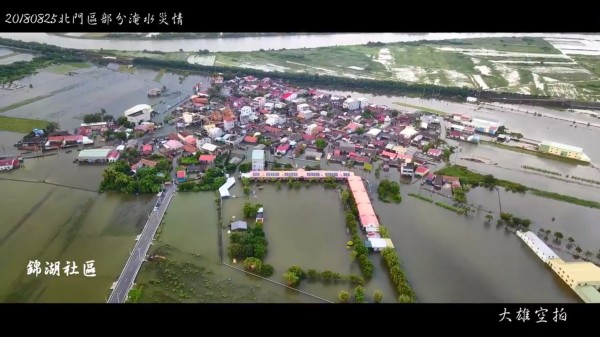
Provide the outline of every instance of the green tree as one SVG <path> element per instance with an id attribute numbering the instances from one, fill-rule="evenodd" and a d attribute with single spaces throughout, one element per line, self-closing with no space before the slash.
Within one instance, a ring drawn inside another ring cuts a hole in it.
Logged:
<path id="1" fill-rule="evenodd" d="M 482 182 L 485 187 L 491 188 L 497 185 L 497 180 L 493 175 L 489 174 L 483 177 L 483 181 Z"/>
<path id="2" fill-rule="evenodd" d="M 593 253 L 589 250 L 587 250 L 584 254 L 587 260 L 588 258 L 588 260 L 592 257 Z"/>
<path id="3" fill-rule="evenodd" d="M 244 162 L 239 165 L 239 171 L 243 173 L 249 172 L 250 171 L 252 166 L 251 162 Z"/>
<path id="4" fill-rule="evenodd" d="M 560 242 L 563 237 L 564 237 L 562 233 L 557 231 L 557 232 L 554 233 L 555 240 L 556 242 Z"/>
<path id="5" fill-rule="evenodd" d="M 301 279 L 303 279 L 306 275 L 305 271 L 300 267 L 298 266 L 293 266 L 288 269 L 288 272 L 294 273 L 296 275 Z"/>
<path id="6" fill-rule="evenodd" d="M 398 301 L 400 303 L 414 303 L 414 300 L 409 296 L 405 294 L 401 294 L 400 296 L 399 294 Z"/>
<path id="7" fill-rule="evenodd" d="M 582 252 L 582 248 L 579 246 L 577 246 L 575 250 L 576 250 L 577 253 L 581 253 Z"/>
<path id="8" fill-rule="evenodd" d="M 569 243 L 572 244 L 576 241 L 575 240 L 573 237 L 569 237 L 568 240 Z"/>
<path id="9" fill-rule="evenodd" d="M 119 140 L 126 141 L 128 138 L 127 133 L 123 132 L 116 132 L 114 135 L 115 138 Z"/>
<path id="10" fill-rule="evenodd" d="M 321 150 L 322 150 L 329 144 L 323 139 L 320 138 L 315 141 L 315 143 L 316 147 Z"/>
<path id="11" fill-rule="evenodd" d="M 52 133 L 59 130 L 60 128 L 58 123 L 54 122 L 48 122 L 48 123 L 45 128 L 46 133 Z"/>
<path id="12" fill-rule="evenodd" d="M 250 193 L 250 188 L 249 186 L 245 186 L 244 188 L 243 186 L 243 191 L 245 195 L 249 195 Z"/>
<path id="13" fill-rule="evenodd" d="M 529 228 L 531 224 L 532 223 L 530 219 L 523 219 L 521 224 L 526 230 L 529 229 Z"/>
<path id="14" fill-rule="evenodd" d="M 261 270 L 261 276 L 265 277 L 269 277 L 273 275 L 274 271 L 274 269 L 272 265 L 268 264 L 263 264 Z"/>
<path id="15" fill-rule="evenodd" d="M 346 303 L 348 302 L 350 298 L 350 294 L 346 291 L 343 291 L 343 290 L 338 293 L 338 298 L 341 303 Z"/>
<path id="16" fill-rule="evenodd" d="M 259 258 L 251 257 L 247 257 L 244 261 L 244 268 L 248 271 L 258 274 L 262 273 L 261 272 L 262 267 L 262 263 Z"/>
<path id="17" fill-rule="evenodd" d="M 355 288 L 355 302 L 358 303 L 364 303 L 365 301 L 365 295 L 364 288 L 361 286 L 359 286 Z"/>
<path id="18" fill-rule="evenodd" d="M 373 296 L 375 304 L 376 303 L 380 303 L 383 299 L 383 295 L 382 291 L 378 290 L 375 290 Z"/>
<path id="19" fill-rule="evenodd" d="M 300 280 L 300 278 L 294 273 L 289 271 L 283 274 L 283 278 L 288 286 L 292 287 L 296 287 L 299 284 Z"/>
<path id="20" fill-rule="evenodd" d="M 488 224 L 493 220 L 493 216 L 490 214 L 486 214 L 485 217 L 486 221 Z"/>
<path id="21" fill-rule="evenodd" d="M 599 250 L 596 256 L 597 259 L 600 260 L 600 250 Z"/>

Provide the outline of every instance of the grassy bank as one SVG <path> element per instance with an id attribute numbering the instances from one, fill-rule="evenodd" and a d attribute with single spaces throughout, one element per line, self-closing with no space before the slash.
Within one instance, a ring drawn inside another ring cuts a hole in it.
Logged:
<path id="1" fill-rule="evenodd" d="M 547 170 L 535 167 L 524 165 L 520 166 L 525 169 L 539 172 L 549 174 L 558 176 L 562 176 L 562 174 L 558 172 L 552 171 Z"/>
<path id="2" fill-rule="evenodd" d="M 412 193 L 408 193 L 408 195 L 427 202 L 432 203 L 434 202 L 434 200 L 428 197 L 417 194 Z"/>
<path id="3" fill-rule="evenodd" d="M 416 302 L 416 295 L 410 284 L 402 267 L 400 259 L 395 249 L 391 248 L 385 248 L 381 253 L 388 270 L 391 280 L 394 284 L 399 294 L 397 301 L 400 303 L 412 303 Z M 384 238 L 390 238 L 388 229 L 382 225 L 380 227 L 380 235 Z"/>
<path id="4" fill-rule="evenodd" d="M 48 125 L 47 121 L 32 119 L 20 118 L 12 117 L 0 116 L 0 131 L 8 131 L 22 133 L 27 133 L 31 132 L 35 128 L 39 129 L 43 129 Z"/>
<path id="5" fill-rule="evenodd" d="M 540 152 L 527 149 L 519 147 L 508 145 L 500 143 L 481 140 L 480 143 L 483 144 L 508 150 L 516 152 L 528 154 L 543 158 L 559 161 L 571 164 L 582 165 L 586 166 L 591 164 L 589 162 L 585 162 L 574 159 L 562 157 Z"/>
<path id="6" fill-rule="evenodd" d="M 21 107 L 49 97 L 53 95 L 51 94 L 45 94 L 47 95 L 42 95 L 38 96 L 19 102 L 3 107 L 0 107 L 0 113 L 1 113 Z"/>
<path id="7" fill-rule="evenodd" d="M 413 105 L 400 102 L 394 102 L 393 104 L 407 107 L 417 109 L 421 111 L 427 112 L 440 116 L 445 116 L 449 114 L 450 113 L 448 113 L 438 110 L 424 107 Z"/>
<path id="8" fill-rule="evenodd" d="M 530 188 L 531 193 L 538 196 L 546 198 L 551 199 L 562 201 L 586 207 L 595 208 L 600 209 L 600 203 L 595 201 L 581 199 L 574 197 L 553 192 L 544 191 Z"/>
<path id="9" fill-rule="evenodd" d="M 600 203 L 593 201 L 581 199 L 574 197 L 553 192 L 544 191 L 532 188 L 516 183 L 505 180 L 497 179 L 492 175 L 485 175 L 468 170 L 466 167 L 457 165 L 451 165 L 437 171 L 436 174 L 440 174 L 458 177 L 460 178 L 461 183 L 473 186 L 482 186 L 492 188 L 496 186 L 504 187 L 508 190 L 516 192 L 524 192 L 529 191 L 533 194 L 542 197 L 555 200 L 562 201 L 573 204 L 586 207 L 596 208 L 600 209 Z"/>

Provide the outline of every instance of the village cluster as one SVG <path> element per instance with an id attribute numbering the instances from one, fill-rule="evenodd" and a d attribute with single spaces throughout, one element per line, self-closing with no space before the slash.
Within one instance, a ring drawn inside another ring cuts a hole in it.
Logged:
<path id="1" fill-rule="evenodd" d="M 181 161 L 176 176 L 179 182 L 185 182 L 190 173 L 200 176 L 214 162 L 218 155 L 231 149 L 242 150 L 253 149 L 251 170 L 256 171 L 265 170 L 269 164 L 279 166 L 278 162 L 305 162 L 304 166 L 317 165 L 324 159 L 329 163 L 337 163 L 347 167 L 362 166 L 369 172 L 377 162 L 377 169 L 387 173 L 392 168 L 397 169 L 402 177 L 425 177 L 424 182 L 439 188 L 444 184 L 460 188 L 459 178 L 434 176 L 430 171 L 441 159 L 448 159 L 455 149 L 446 143 L 446 139 L 476 143 L 482 138 L 506 142 L 511 137 L 500 132 L 504 127 L 502 121 L 477 118 L 462 113 L 443 117 L 417 110 L 395 109 L 373 104 L 363 97 L 358 98 L 337 96 L 310 89 L 297 88 L 281 81 L 268 78 L 259 79 L 252 76 L 238 77 L 225 81 L 222 76 L 211 76 L 212 87 L 205 92 L 199 91 L 200 85 L 194 87 L 194 94 L 165 116 L 164 121 L 176 126 L 177 131 L 159 139 L 151 135 L 163 125 L 151 121 L 156 114 L 148 104 L 139 104 L 122 113 L 129 125 L 121 125 L 113 121 L 83 124 L 72 134 L 65 130 L 46 135 L 43 130 L 35 130 L 16 145 L 21 150 L 30 152 L 55 150 L 61 148 L 78 147 L 77 163 L 106 163 L 118 161 L 126 150 L 135 149 L 138 156 L 131 166 L 132 172 L 141 167 L 155 167 L 158 162 L 149 157 L 159 154 L 168 158 L 197 157 L 192 161 Z M 546 141 L 537 145 L 536 150 L 560 156 L 584 160 L 588 159 L 580 148 Z M 112 145 L 93 149 L 95 138 L 105 142 L 108 133 L 127 135 L 121 141 Z M 19 157 L 6 157 L 0 163 L 0 171 L 19 167 Z M 238 165 L 245 155 L 228 158 L 229 164 Z M 148 92 L 149 96 L 157 95 L 152 89 Z"/>

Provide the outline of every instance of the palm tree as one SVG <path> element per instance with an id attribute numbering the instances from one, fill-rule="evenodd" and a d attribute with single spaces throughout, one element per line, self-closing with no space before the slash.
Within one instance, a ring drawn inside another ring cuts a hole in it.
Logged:
<path id="1" fill-rule="evenodd" d="M 548 236 L 550 235 L 551 231 L 552 230 L 547 229 L 549 230 L 546 230 L 545 234 Z"/>
<path id="2" fill-rule="evenodd" d="M 571 237 L 568 238 L 569 243 L 571 243 L 571 244 L 575 242 L 575 240 Z"/>
<path id="3" fill-rule="evenodd" d="M 493 220 L 493 216 L 490 214 L 486 214 L 485 217 L 486 221 L 488 224 Z"/>
<path id="4" fill-rule="evenodd" d="M 48 122 L 48 123 L 45 129 L 47 133 L 51 133 L 56 131 L 60 129 L 59 124 L 55 122 Z"/>
<path id="5" fill-rule="evenodd" d="M 591 251 L 587 250 L 584 254 L 587 259 L 589 260 L 593 254 Z"/>
<path id="6" fill-rule="evenodd" d="M 599 250 L 597 255 L 596 256 L 597 259 L 600 260 L 600 250 Z"/>
<path id="7" fill-rule="evenodd" d="M 582 248 L 579 246 L 577 246 L 575 250 L 577 253 L 581 253 L 582 252 Z"/>
<path id="8" fill-rule="evenodd" d="M 564 237 L 562 233 L 560 232 L 555 232 L 554 234 L 555 238 L 555 242 L 559 243 L 562 238 Z"/>

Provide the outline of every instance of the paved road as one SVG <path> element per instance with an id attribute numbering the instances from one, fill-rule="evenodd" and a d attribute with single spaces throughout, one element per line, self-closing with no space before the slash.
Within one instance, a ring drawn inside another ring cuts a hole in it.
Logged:
<path id="1" fill-rule="evenodd" d="M 127 299 L 128 293 L 132 286 L 149 249 L 163 216 L 170 203 L 172 197 L 177 188 L 175 184 L 167 186 L 161 196 L 158 200 L 155 208 L 151 214 L 127 262 L 108 300 L 108 303 L 124 303 Z"/>

